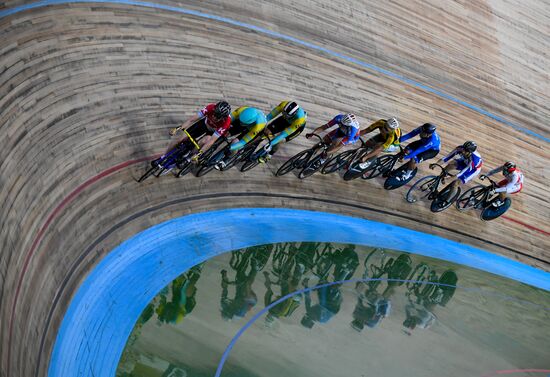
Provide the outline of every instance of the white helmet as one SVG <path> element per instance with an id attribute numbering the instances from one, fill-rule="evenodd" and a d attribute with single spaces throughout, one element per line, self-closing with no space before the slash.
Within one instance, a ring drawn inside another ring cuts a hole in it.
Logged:
<path id="1" fill-rule="evenodd" d="M 341 121 L 341 123 L 345 126 L 353 126 L 357 127 L 359 124 L 354 114 L 349 113 L 345 115 L 344 115 Z"/>
<path id="2" fill-rule="evenodd" d="M 397 119 L 393 117 L 388 119 L 387 120 L 387 126 L 391 129 L 395 129 L 399 128 L 399 123 Z"/>

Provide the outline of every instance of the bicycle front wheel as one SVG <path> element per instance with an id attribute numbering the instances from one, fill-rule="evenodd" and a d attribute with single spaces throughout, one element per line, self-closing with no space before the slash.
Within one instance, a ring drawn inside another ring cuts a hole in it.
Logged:
<path id="1" fill-rule="evenodd" d="M 300 152 L 285 162 L 277 171 L 276 176 L 281 176 L 286 174 L 293 170 L 302 166 L 306 163 L 310 156 L 310 150 L 305 150 Z"/>
<path id="2" fill-rule="evenodd" d="M 388 155 L 382 156 L 377 158 L 374 163 L 365 170 L 362 175 L 362 179 L 370 179 L 375 178 L 379 176 L 388 170 L 391 165 L 393 161 L 394 156 Z"/>
<path id="3" fill-rule="evenodd" d="M 436 180 L 438 176 L 430 175 L 432 176 L 427 176 L 420 179 L 410 188 L 406 195 L 406 200 L 410 203 L 414 203 L 420 200 L 426 200 L 431 193 Z"/>
<path id="4" fill-rule="evenodd" d="M 488 193 L 485 186 L 479 185 L 471 188 L 466 191 L 457 199 L 456 204 L 456 208 L 460 211 L 465 211 L 474 208 L 478 207 L 483 201 L 485 201 Z"/>
<path id="5" fill-rule="evenodd" d="M 140 183 L 142 182 L 150 176 L 154 174 L 159 168 L 158 166 L 153 166 L 155 167 L 151 167 L 138 179 L 138 183 Z"/>
<path id="6" fill-rule="evenodd" d="M 299 178 L 302 179 L 306 178 L 312 175 L 323 167 L 324 163 L 322 160 L 322 155 L 320 154 L 314 158 L 308 163 L 306 165 L 301 171 L 299 174 Z"/>

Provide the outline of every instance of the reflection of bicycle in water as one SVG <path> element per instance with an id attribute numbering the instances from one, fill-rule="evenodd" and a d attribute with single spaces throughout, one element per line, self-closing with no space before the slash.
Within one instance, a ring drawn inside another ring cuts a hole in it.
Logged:
<path id="1" fill-rule="evenodd" d="M 319 278 L 318 285 L 322 285 L 316 289 L 318 304 L 312 306 L 311 293 L 309 289 L 304 292 L 306 312 L 300 323 L 307 328 L 312 328 L 315 322 L 324 323 L 328 322 L 331 318 L 339 312 L 343 298 L 340 290 L 341 284 L 335 284 L 327 286 L 322 286 L 328 283 L 330 270 L 333 268 L 333 274 L 332 281 L 337 282 L 350 279 L 354 274 L 359 264 L 359 259 L 354 245 L 350 245 L 343 248 L 334 250 L 331 248 L 320 249 L 315 259 L 317 263 L 313 268 L 314 274 Z M 309 279 L 305 278 L 303 282 L 304 287 L 308 288 Z"/>
<path id="2" fill-rule="evenodd" d="M 411 275 L 410 282 L 407 283 L 407 296 L 412 300 L 427 307 L 432 308 L 437 305 L 446 306 L 453 296 L 455 292 L 458 278 L 455 272 L 451 270 L 444 271 L 440 276 L 425 263 L 420 263 L 415 268 Z"/>
<path id="3" fill-rule="evenodd" d="M 202 264 L 192 267 L 189 271 L 172 281 L 169 292 L 167 288 L 161 292 L 159 300 L 155 310 L 158 320 L 162 323 L 180 323 L 185 316 L 191 313 L 196 305 L 196 292 L 197 294 L 196 284 L 202 271 Z"/>
<path id="4" fill-rule="evenodd" d="M 221 282 L 222 292 L 220 304 L 221 306 L 221 314 L 224 319 L 229 320 L 235 317 L 244 317 L 257 303 L 257 296 L 252 287 L 258 271 L 262 270 L 268 262 L 271 252 L 271 244 L 233 252 L 230 261 L 230 267 L 236 271 L 235 281 L 229 281 L 226 270 L 221 270 Z M 228 298 L 229 290 L 229 285 L 235 285 L 235 295 L 233 299 Z"/>

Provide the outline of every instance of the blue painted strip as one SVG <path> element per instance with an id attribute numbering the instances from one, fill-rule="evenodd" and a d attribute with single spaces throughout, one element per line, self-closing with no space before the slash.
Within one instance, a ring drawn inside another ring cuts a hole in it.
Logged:
<path id="1" fill-rule="evenodd" d="M 272 308 L 288 299 L 298 295 L 318 289 L 332 286 L 346 284 L 362 282 L 383 281 L 406 283 L 421 283 L 440 286 L 457 288 L 468 291 L 479 292 L 485 295 L 489 293 L 479 288 L 468 288 L 454 285 L 414 280 L 379 278 L 378 278 L 373 279 L 353 279 L 336 281 L 302 289 L 290 293 L 273 302 L 251 317 L 251 318 L 234 336 L 226 348 L 221 358 L 216 371 L 215 377 L 219 377 L 220 376 L 226 361 L 237 342 L 247 329 Z M 498 295 L 502 298 L 512 301 L 519 301 L 509 297 Z M 541 307 L 537 305 L 537 309 L 540 309 L 550 311 L 550 307 Z M 533 304 L 522 300 L 518 300 L 522 303 Z"/>
<path id="2" fill-rule="evenodd" d="M 0 11 L 0 18 L 6 17 L 27 10 L 53 5 L 80 3 L 93 3 L 120 4 L 138 6 L 174 12 L 199 17 L 224 23 L 252 30 L 275 38 L 292 42 L 330 55 L 401 81 L 424 90 L 475 111 L 516 130 L 549 143 L 550 138 L 544 136 L 529 129 L 516 124 L 477 106 L 464 101 L 458 98 L 401 75 L 369 63 L 303 40 L 254 25 L 238 21 L 228 18 L 183 8 L 148 2 L 127 0 L 47 0 L 28 4 Z"/>
<path id="3" fill-rule="evenodd" d="M 219 254 L 233 250 L 262 244 L 284 242 L 327 242 L 348 243 L 400 250 L 445 260 L 479 269 L 526 283 L 550 291 L 550 274 L 512 260 L 438 237 L 387 224 L 344 216 L 317 212 L 280 209 L 248 209 L 244 208 L 195 214 L 171 220 L 152 227 L 134 236 L 117 247 L 110 253 L 91 271 L 74 296 L 61 324 L 49 366 L 49 377 L 104 376 L 114 376 L 127 339 L 142 311 L 160 290 L 183 272 L 195 265 Z"/>

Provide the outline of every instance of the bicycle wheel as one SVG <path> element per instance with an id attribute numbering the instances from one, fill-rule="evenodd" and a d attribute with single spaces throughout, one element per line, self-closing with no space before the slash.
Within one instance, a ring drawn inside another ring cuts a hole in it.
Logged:
<path id="1" fill-rule="evenodd" d="M 309 160 L 311 151 L 310 149 L 300 152 L 285 162 L 277 171 L 276 176 L 281 176 L 286 174 L 293 170 L 302 166 Z"/>
<path id="2" fill-rule="evenodd" d="M 245 172 L 250 170 L 257 166 L 259 163 L 260 162 L 256 159 L 257 160 L 247 160 L 242 166 L 240 170 L 241 172 Z"/>
<path id="3" fill-rule="evenodd" d="M 330 174 L 339 170 L 345 166 L 348 162 L 350 158 L 352 158 L 356 151 L 354 150 L 348 150 L 350 151 L 345 151 L 328 160 L 321 170 L 321 174 Z"/>
<path id="4" fill-rule="evenodd" d="M 456 289 L 456 285 L 458 281 L 458 278 L 455 272 L 451 270 L 447 270 L 442 274 L 439 280 L 439 284 L 445 284 L 438 287 L 444 292 L 438 304 L 445 307 L 454 294 Z"/>
<path id="5" fill-rule="evenodd" d="M 486 221 L 494 220 L 502 215 L 510 208 L 511 204 L 511 200 L 510 198 L 506 198 L 503 204 L 497 207 L 492 207 L 494 206 L 490 205 L 484 209 L 483 210 L 480 215 L 481 220 Z"/>
<path id="6" fill-rule="evenodd" d="M 384 188 L 387 190 L 393 190 L 398 188 L 406 184 L 412 180 L 415 176 L 418 170 L 419 169 L 415 168 L 408 179 L 402 179 L 401 177 L 403 173 L 404 168 L 400 167 L 399 169 L 392 171 L 384 183 Z M 407 165 L 402 165 L 405 166 Z"/>
<path id="7" fill-rule="evenodd" d="M 151 167 L 138 179 L 138 183 L 140 183 L 142 182 L 150 176 L 154 174 L 159 168 L 158 166 L 155 166 Z"/>
<path id="8" fill-rule="evenodd" d="M 394 156 L 388 155 L 383 156 L 379 157 L 375 160 L 375 163 L 370 166 L 365 170 L 361 176 L 361 178 L 366 180 L 378 177 L 386 171 L 390 167 L 393 162 Z"/>
<path id="9" fill-rule="evenodd" d="M 298 174 L 299 179 L 303 179 L 308 177 L 312 175 L 319 170 L 324 166 L 324 162 L 322 160 L 322 154 L 317 155 L 317 156 L 307 163 L 305 167 L 300 171 L 299 176 Z"/>
<path id="10" fill-rule="evenodd" d="M 177 178 L 180 178 L 187 174 L 190 170 L 191 172 L 192 162 L 190 161 L 184 160 L 180 163 L 179 168 L 180 168 L 179 172 L 176 175 Z"/>
<path id="11" fill-rule="evenodd" d="M 477 207 L 486 200 L 488 193 L 485 186 L 479 185 L 471 188 L 466 191 L 457 199 L 456 204 L 456 208 L 460 211 L 465 211 Z"/>
<path id="12" fill-rule="evenodd" d="M 432 201 L 430 206 L 430 210 L 435 213 L 440 212 L 450 207 L 460 195 L 461 190 L 459 186 L 454 194 L 450 192 L 452 189 L 450 185 L 447 185 Z"/>
<path id="13" fill-rule="evenodd" d="M 346 172 L 343 177 L 344 180 L 347 181 L 353 180 L 359 177 L 366 171 L 376 164 L 376 159 L 371 159 L 370 161 L 370 165 L 364 169 L 360 168 L 359 165 L 361 164 L 360 159 L 357 159 L 357 162 L 353 163 L 350 167 Z"/>
<path id="14" fill-rule="evenodd" d="M 431 175 L 432 176 L 427 176 L 420 179 L 410 188 L 406 195 L 406 200 L 410 203 L 414 203 L 419 200 L 423 200 L 427 198 L 431 193 L 434 185 L 437 179 L 437 176 Z"/>

